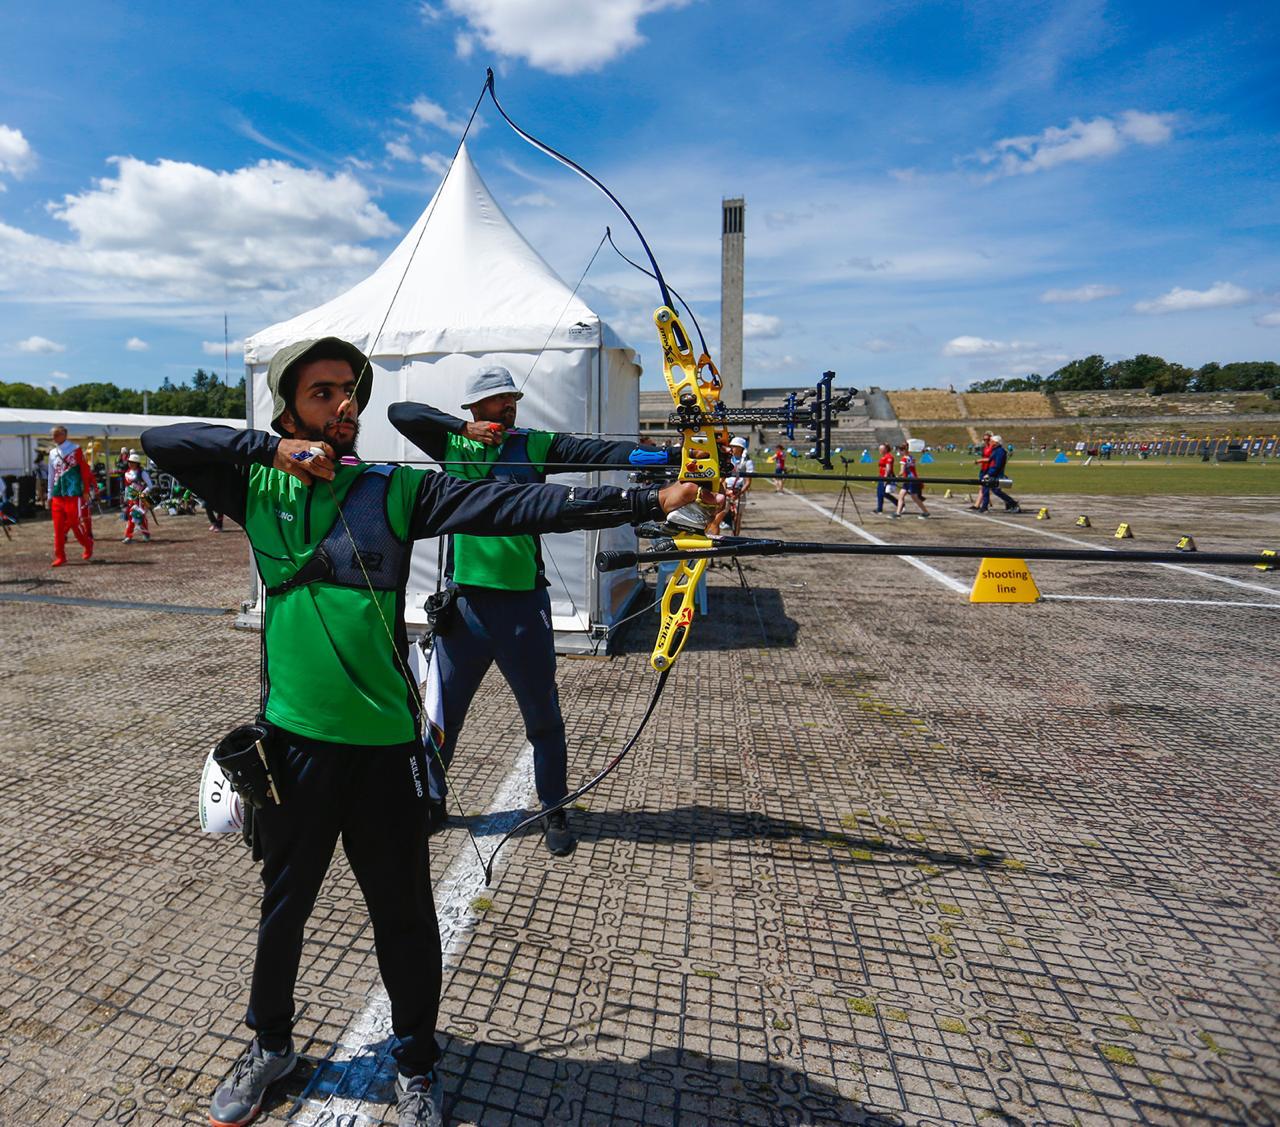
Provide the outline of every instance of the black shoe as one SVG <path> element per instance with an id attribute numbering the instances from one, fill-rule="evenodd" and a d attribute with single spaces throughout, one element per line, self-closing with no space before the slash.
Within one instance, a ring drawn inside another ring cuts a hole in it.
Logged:
<path id="1" fill-rule="evenodd" d="M 1012 513 L 1019 514 L 1024 512 L 1019 504 L 1014 505 L 1006 505 L 1005 510 L 1008 513 Z"/>
<path id="2" fill-rule="evenodd" d="M 544 837 L 547 848 L 553 855 L 564 856 L 572 853 L 576 847 L 577 839 L 569 827 L 566 811 L 562 809 L 554 812 L 544 819 Z"/>
<path id="3" fill-rule="evenodd" d="M 428 810 L 426 822 L 426 831 L 429 837 L 446 827 L 448 820 L 446 804 L 443 799 L 437 800 L 428 796 Z"/>

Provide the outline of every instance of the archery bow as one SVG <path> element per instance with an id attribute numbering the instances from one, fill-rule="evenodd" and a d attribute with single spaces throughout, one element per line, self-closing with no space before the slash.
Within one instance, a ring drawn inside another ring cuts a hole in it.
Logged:
<path id="1" fill-rule="evenodd" d="M 727 421 L 720 406 L 720 381 L 718 372 L 704 344 L 701 355 L 695 358 L 690 339 L 675 309 L 672 295 L 645 235 L 624 205 L 600 180 L 576 162 L 522 129 L 507 113 L 497 98 L 492 68 L 487 70 L 485 89 L 497 111 L 517 135 L 542 152 L 573 170 L 606 195 L 628 222 L 644 250 L 660 292 L 661 304 L 653 315 L 663 359 L 664 378 L 674 404 L 672 422 L 681 435 L 680 463 L 676 481 L 700 484 L 704 493 L 684 520 L 700 528 L 711 520 L 716 507 L 706 498 L 721 491 L 721 447 L 728 445 Z M 661 623 L 649 664 L 661 674 L 670 668 L 684 646 L 693 617 L 693 595 L 706 566 L 703 561 L 681 561 L 661 600 Z"/>

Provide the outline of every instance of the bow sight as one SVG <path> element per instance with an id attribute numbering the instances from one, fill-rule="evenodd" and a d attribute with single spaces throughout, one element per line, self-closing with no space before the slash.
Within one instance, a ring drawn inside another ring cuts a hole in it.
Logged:
<path id="1" fill-rule="evenodd" d="M 668 416 L 669 425 L 680 432 L 708 427 L 720 431 L 727 431 L 739 426 L 768 426 L 783 430 L 788 440 L 794 439 L 797 426 L 807 428 L 814 444 L 809 456 L 817 459 L 825 470 L 832 470 L 831 453 L 831 434 L 834 417 L 850 408 L 856 388 L 836 394 L 833 389 L 834 371 L 825 371 L 814 387 L 790 393 L 783 405 L 776 407 L 755 407 L 729 408 L 716 399 L 705 412 L 699 408 L 696 396 L 687 391 L 681 394 L 679 404 Z M 721 453 L 722 471 L 728 472 L 727 454 Z"/>

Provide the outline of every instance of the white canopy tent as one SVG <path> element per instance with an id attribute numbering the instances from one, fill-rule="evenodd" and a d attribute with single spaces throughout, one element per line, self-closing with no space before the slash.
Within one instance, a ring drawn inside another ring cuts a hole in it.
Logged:
<path id="1" fill-rule="evenodd" d="M 114 442 L 126 439 L 136 440 L 147 428 L 182 422 L 201 422 L 244 428 L 245 420 L 103 412 L 45 410 L 21 408 L 0 408 L 0 476 L 31 474 L 38 440 L 45 440 L 42 445 L 49 446 L 48 437 L 54 425 L 65 426 L 70 439 L 83 445 L 94 444 L 96 456 L 113 460 L 117 451 L 111 448 Z"/>
<path id="2" fill-rule="evenodd" d="M 639 356 L 563 282 L 514 227 L 490 194 L 464 146 L 432 201 L 396 249 L 370 277 L 322 306 L 253 334 L 245 343 L 246 378 L 252 391 L 250 426 L 269 427 L 271 404 L 265 377 L 269 362 L 280 348 L 300 340 L 332 335 L 351 341 L 372 357 L 372 396 L 361 416 L 360 455 L 370 461 L 412 461 L 425 457 L 392 428 L 386 414 L 390 403 L 411 399 L 469 418 L 459 407 L 465 378 L 480 364 L 497 363 L 508 367 L 525 394 L 519 409 L 520 426 L 563 432 L 638 433 Z M 593 559 L 598 548 L 633 547 L 635 534 L 626 529 L 547 536 L 543 542 L 558 646 L 565 650 L 583 649 L 591 635 L 618 620 L 640 584 L 635 571 L 594 576 Z M 405 616 L 410 626 L 425 623 L 422 602 L 437 586 L 438 541 L 425 541 L 415 548 Z M 624 481 L 621 473 L 556 477 L 565 484 Z"/>

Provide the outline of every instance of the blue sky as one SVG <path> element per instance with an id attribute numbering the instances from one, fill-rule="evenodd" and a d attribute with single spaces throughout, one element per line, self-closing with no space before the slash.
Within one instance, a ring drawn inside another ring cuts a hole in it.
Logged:
<path id="1" fill-rule="evenodd" d="M 0 379 L 64 385 L 99 378 L 142 388 L 222 365 L 223 311 L 234 340 L 331 297 L 370 272 L 427 204 L 491 64 L 505 105 L 521 124 L 593 170 L 633 211 L 670 281 L 693 302 L 714 349 L 718 340 L 720 199 L 741 193 L 747 200 L 746 384 L 799 385 L 834 367 L 842 384 L 931 387 L 1052 369 L 1076 355 L 1151 352 L 1185 363 L 1280 358 L 1280 21 L 1273 4 L 716 2 L 712 0 L 462 0 L 195 5 L 50 1 L 0 8 Z M 467 141 L 474 160 L 508 215 L 572 286 L 614 213 L 588 185 L 523 143 L 486 107 Z M 604 251 L 580 291 L 645 356 L 645 387 L 662 385 L 649 321 L 657 289 Z"/>

